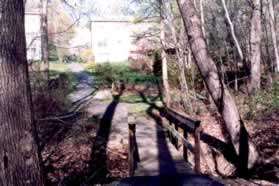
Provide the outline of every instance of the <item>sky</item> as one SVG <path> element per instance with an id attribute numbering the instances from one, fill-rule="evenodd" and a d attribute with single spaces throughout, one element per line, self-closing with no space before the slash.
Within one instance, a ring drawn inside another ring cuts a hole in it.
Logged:
<path id="1" fill-rule="evenodd" d="M 67 0 L 70 6 L 68 6 L 68 11 L 73 14 L 73 18 L 74 20 L 78 18 L 80 14 L 85 14 L 83 15 L 82 15 L 76 30 L 75 38 L 71 41 L 71 45 L 74 46 L 80 45 L 84 45 L 89 42 L 90 35 L 90 31 L 88 25 L 88 21 L 99 20 L 131 20 L 131 16 L 127 15 L 128 10 L 133 7 L 132 6 L 128 6 L 130 0 Z M 75 10 L 72 8 L 75 7 Z"/>
<path id="2" fill-rule="evenodd" d="M 129 10 L 134 7 L 128 5 L 130 0 L 67 0 L 73 7 L 77 7 L 77 11 L 75 11 L 75 14 L 79 14 L 81 12 L 87 15 L 91 20 L 108 19 L 118 20 L 121 19 L 127 19 L 131 16 L 128 15 L 128 10 Z"/>
<path id="3" fill-rule="evenodd" d="M 96 10 L 99 15 L 97 16 L 104 17 L 112 18 L 115 17 L 120 18 L 125 17 L 124 12 L 123 12 L 126 5 L 127 7 L 127 0 L 95 0 L 96 2 L 95 7 L 96 5 Z"/>

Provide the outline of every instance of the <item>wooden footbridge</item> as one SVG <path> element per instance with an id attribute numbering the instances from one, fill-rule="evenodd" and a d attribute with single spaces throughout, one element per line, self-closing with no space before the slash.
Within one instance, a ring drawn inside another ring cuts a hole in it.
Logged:
<path id="1" fill-rule="evenodd" d="M 149 108 L 147 112 L 149 116 L 156 122 L 152 123 L 148 121 L 137 120 L 134 116 L 130 115 L 128 120 L 129 132 L 129 151 L 128 155 L 129 173 L 130 178 L 121 181 L 120 185 L 125 183 L 135 185 L 224 185 L 219 182 L 201 174 L 201 166 L 200 159 L 201 155 L 200 138 L 202 130 L 200 125 L 200 121 L 190 119 L 183 116 L 170 109 L 159 108 L 154 105 Z M 194 165 L 191 165 L 188 160 L 189 153 L 194 154 Z M 194 139 L 194 146 L 188 140 L 188 135 L 193 135 Z"/>

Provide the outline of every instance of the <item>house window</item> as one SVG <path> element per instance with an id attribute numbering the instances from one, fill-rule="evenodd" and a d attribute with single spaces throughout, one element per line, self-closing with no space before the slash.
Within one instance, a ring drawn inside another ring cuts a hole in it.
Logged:
<path id="1" fill-rule="evenodd" d="M 108 44 L 107 39 L 104 39 L 98 42 L 98 47 L 107 47 Z"/>

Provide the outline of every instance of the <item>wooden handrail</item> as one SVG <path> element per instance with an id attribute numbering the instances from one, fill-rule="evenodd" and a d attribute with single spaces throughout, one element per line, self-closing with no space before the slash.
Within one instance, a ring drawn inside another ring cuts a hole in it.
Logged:
<path id="1" fill-rule="evenodd" d="M 183 145 L 183 156 L 186 162 L 187 160 L 188 162 L 188 157 L 187 153 L 188 149 L 193 152 L 194 156 L 194 163 L 195 161 L 194 169 L 197 174 L 201 174 L 200 159 L 201 155 L 200 138 L 202 130 L 202 128 L 200 124 L 200 121 L 191 119 L 178 113 L 173 110 L 169 108 L 168 109 L 164 109 L 160 110 L 160 115 L 161 117 L 165 117 L 170 123 L 174 123 L 177 127 L 174 127 L 168 124 L 169 126 L 167 127 L 168 131 L 172 133 L 174 137 L 178 140 L 180 140 Z M 194 148 L 187 140 L 188 131 L 194 135 L 195 143 Z M 179 133 L 178 129 L 180 128 L 183 131 L 183 135 Z M 180 146 L 176 144 L 175 146 Z M 178 141 L 175 142 L 178 143 Z"/>
<path id="2" fill-rule="evenodd" d="M 170 109 L 163 109 L 158 112 L 153 114 L 157 114 L 159 118 L 160 117 L 165 118 L 166 120 L 162 119 L 162 121 L 168 121 L 175 124 L 175 126 L 173 126 L 168 123 L 167 129 L 177 140 L 177 144 L 179 139 L 183 147 L 183 156 L 186 162 L 188 161 L 188 157 L 187 153 L 189 149 L 194 155 L 194 169 L 197 174 L 201 173 L 200 161 L 201 153 L 200 143 L 200 139 L 202 128 L 199 121 L 190 119 Z M 129 139 L 128 162 L 128 169 L 130 177 L 134 176 L 135 166 L 137 161 L 135 157 L 136 151 L 136 124 L 134 116 L 130 115 L 128 118 L 129 134 Z M 187 140 L 187 136 L 188 132 L 192 133 L 194 136 L 195 145 L 190 144 Z M 182 135 L 179 131 L 180 128 L 183 133 Z M 176 144 L 177 148 L 180 145 Z"/>
<path id="3" fill-rule="evenodd" d="M 196 128 L 200 126 L 199 125 L 200 121 L 188 118 L 187 117 L 182 115 L 182 114 L 176 112 L 172 109 L 169 108 L 165 110 L 165 117 L 170 121 L 174 123 L 180 127 L 180 128 L 185 129 L 189 132 L 194 133 Z"/>

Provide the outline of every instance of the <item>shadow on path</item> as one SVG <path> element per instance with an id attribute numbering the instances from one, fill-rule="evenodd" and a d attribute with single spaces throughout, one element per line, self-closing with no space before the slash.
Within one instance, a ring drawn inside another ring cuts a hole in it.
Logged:
<path id="1" fill-rule="evenodd" d="M 206 176 L 195 175 L 187 174 L 189 175 L 180 174 L 176 174 L 178 175 L 173 175 L 153 176 L 147 176 L 135 177 L 124 179 L 117 183 L 113 183 L 109 185 L 112 186 L 120 186 L 124 185 L 129 186 L 223 186 L 224 184 L 218 182 L 213 180 L 210 177 Z"/>
<path id="2" fill-rule="evenodd" d="M 112 122 L 113 118 L 116 108 L 119 103 L 122 92 L 119 93 L 121 94 L 116 95 L 113 97 L 113 101 L 110 103 L 100 121 L 99 126 L 94 143 L 92 147 L 91 160 L 90 162 L 89 173 L 87 181 L 88 182 L 92 184 L 97 183 L 108 181 L 107 178 L 108 173 L 107 158 L 107 154 L 106 154 L 109 137 L 111 130 Z"/>
<path id="3" fill-rule="evenodd" d="M 167 137 L 163 129 L 162 123 L 162 119 L 153 113 L 153 110 L 156 109 L 156 105 L 151 101 L 155 101 L 159 96 L 150 101 L 149 102 L 143 93 L 139 93 L 141 97 L 144 102 L 150 105 L 150 106 L 146 111 L 146 112 L 156 123 L 156 132 L 157 142 L 159 170 L 159 175 L 173 175 L 177 174 L 177 172 L 174 160 L 173 159 L 167 143 Z M 174 182 L 176 181 L 174 180 L 173 180 Z"/>

